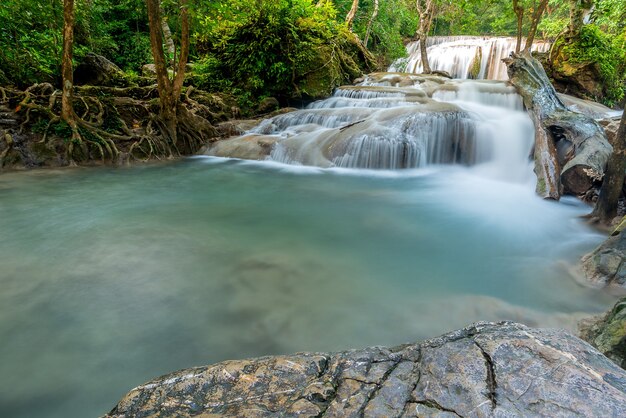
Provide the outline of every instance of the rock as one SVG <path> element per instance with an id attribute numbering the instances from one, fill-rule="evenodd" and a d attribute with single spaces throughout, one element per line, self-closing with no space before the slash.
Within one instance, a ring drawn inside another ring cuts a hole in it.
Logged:
<path id="1" fill-rule="evenodd" d="M 103 56 L 92 53 L 88 53 L 74 71 L 74 82 L 78 85 L 97 85 L 110 86 L 123 84 L 124 75 L 120 68 Z"/>
<path id="2" fill-rule="evenodd" d="M 277 142 L 279 138 L 274 136 L 270 136 L 253 134 L 227 139 L 215 142 L 213 146 L 205 153 L 213 156 L 256 160 L 264 160 L 270 155 L 273 145 Z"/>
<path id="3" fill-rule="evenodd" d="M 142 66 L 142 75 L 145 77 L 156 77 L 156 68 L 155 64 L 146 64 Z"/>
<path id="4" fill-rule="evenodd" d="M 580 326 L 581 334 L 581 338 L 587 341 L 622 368 L 626 368 L 626 298 L 622 298 L 606 315 L 594 319 L 581 321 Z"/>
<path id="5" fill-rule="evenodd" d="M 262 121 L 253 119 L 249 120 L 239 120 L 235 119 L 219 123 L 217 127 L 220 136 L 225 137 L 239 136 L 244 134 L 258 125 Z"/>
<path id="6" fill-rule="evenodd" d="M 428 341 L 391 348 L 376 347 L 330 354 L 322 353 L 307 353 L 219 363 L 215 365 L 182 370 L 153 380 L 130 391 L 106 417 L 191 416 L 228 416 L 251 417 L 274 416 L 330 417 L 505 416 L 536 416 L 565 417 L 626 416 L 626 373 L 587 343 L 562 331 L 530 328 L 514 323 L 479 323 Z"/>
<path id="7" fill-rule="evenodd" d="M 269 113 L 273 111 L 274 111 L 280 107 L 280 105 L 277 99 L 273 97 L 267 97 L 260 102 L 257 109 L 257 112 L 261 114 Z"/>
<path id="8" fill-rule="evenodd" d="M 598 121 L 601 126 L 603 127 L 609 141 L 613 145 L 615 140 L 620 123 L 620 118 L 609 118 L 603 119 Z"/>
<path id="9" fill-rule="evenodd" d="M 582 268 L 588 280 L 597 285 L 604 286 L 617 286 L 626 287 L 626 257 L 626 233 L 619 232 L 615 235 L 610 237 L 596 249 L 582 258 Z"/>

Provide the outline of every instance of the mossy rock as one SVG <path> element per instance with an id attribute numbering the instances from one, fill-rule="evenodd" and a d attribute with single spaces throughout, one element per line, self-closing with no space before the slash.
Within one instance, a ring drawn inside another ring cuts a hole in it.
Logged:
<path id="1" fill-rule="evenodd" d="M 581 324 L 581 337 L 590 343 L 609 358 L 621 367 L 626 369 L 626 298 L 622 298 L 604 317 L 594 322 L 585 322 Z"/>
<path id="2" fill-rule="evenodd" d="M 339 33 L 337 43 L 320 46 L 317 50 L 317 54 L 308 67 L 315 69 L 304 76 L 298 83 L 300 94 L 316 99 L 328 97 L 336 87 L 349 83 L 356 78 L 360 77 L 376 68 L 376 61 L 370 52 L 365 49 L 358 38 L 353 33 L 347 31 Z"/>

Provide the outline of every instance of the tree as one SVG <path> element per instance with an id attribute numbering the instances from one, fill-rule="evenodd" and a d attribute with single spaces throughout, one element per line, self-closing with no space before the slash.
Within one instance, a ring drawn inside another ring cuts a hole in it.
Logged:
<path id="1" fill-rule="evenodd" d="M 613 151 L 607 165 L 607 169 L 604 177 L 599 196 L 593 211 L 591 217 L 605 224 L 609 224 L 613 218 L 617 215 L 618 201 L 623 189 L 626 169 L 626 111 L 624 111 L 621 119 L 619 128 L 613 144 Z"/>
<path id="2" fill-rule="evenodd" d="M 423 73 L 428 74 L 432 72 L 429 63 L 427 55 L 427 39 L 434 16 L 435 0 L 416 0 L 416 5 L 419 16 L 419 24 L 417 32 L 417 36 L 420 44 L 420 50 L 423 67 Z"/>
<path id="3" fill-rule="evenodd" d="M 348 13 L 346 17 L 346 22 L 349 30 L 352 31 L 353 22 L 357 12 L 359 3 L 359 0 L 353 0 L 351 8 Z"/>
<path id="4" fill-rule="evenodd" d="M 72 131 L 72 139 L 69 146 L 69 153 L 71 157 L 71 150 L 74 142 L 80 141 L 80 136 L 78 132 L 78 127 L 77 120 L 73 105 L 73 65 L 72 61 L 73 53 L 74 31 L 75 12 L 74 5 L 74 0 L 64 0 L 63 52 L 62 55 L 62 104 L 61 117 L 70 127 Z"/>
<path id="5" fill-rule="evenodd" d="M 524 51 L 530 53 L 531 48 L 542 16 L 548 4 L 548 0 L 541 0 L 538 5 L 533 0 L 532 9 L 532 13 L 530 16 L 530 25 L 525 44 Z M 521 45 L 523 22 L 525 11 L 525 9 L 520 0 L 513 0 L 513 9 L 517 18 L 517 40 L 515 53 L 519 53 L 521 49 Z"/>
<path id="6" fill-rule="evenodd" d="M 569 0 L 569 24 L 567 30 L 567 38 L 571 39 L 576 37 L 580 34 L 584 21 L 585 16 L 590 12 L 593 7 L 594 0 Z"/>
<path id="7" fill-rule="evenodd" d="M 151 47 L 156 71 L 158 92 L 160 101 L 160 118 L 164 126 L 163 132 L 175 146 L 177 141 L 177 110 L 179 106 L 181 93 L 185 75 L 185 70 L 189 53 L 190 37 L 189 13 L 187 7 L 187 0 L 179 0 L 181 25 L 180 50 L 177 63 L 173 64 L 174 72 L 171 80 L 168 73 L 168 62 L 163 47 L 164 37 L 160 4 L 160 0 L 146 0 L 150 32 Z"/>
<path id="8" fill-rule="evenodd" d="M 524 7 L 520 4 L 520 0 L 513 0 L 513 9 L 517 19 L 517 25 L 516 46 L 515 53 L 519 53 L 521 51 L 522 31 L 524 11 Z"/>
<path id="9" fill-rule="evenodd" d="M 525 46 L 524 51 L 530 53 L 531 49 L 537 30 L 540 21 L 544 11 L 548 3 L 548 0 L 541 0 L 538 6 L 534 10 L 531 17 L 531 22 L 529 32 L 527 37 Z"/>
<path id="10" fill-rule="evenodd" d="M 364 40 L 364 46 L 367 48 L 368 43 L 371 31 L 371 27 L 373 22 L 376 18 L 378 14 L 379 10 L 379 0 L 374 0 L 374 9 L 372 14 L 368 22 L 367 28 Z"/>

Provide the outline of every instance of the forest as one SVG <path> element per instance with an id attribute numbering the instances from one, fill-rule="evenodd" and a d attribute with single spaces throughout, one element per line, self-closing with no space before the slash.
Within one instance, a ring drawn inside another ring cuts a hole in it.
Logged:
<path id="1" fill-rule="evenodd" d="M 626 36 L 626 0 L 7 0 L 0 2 L 0 372 L 0 417 L 264 416 L 551 416 L 626 416 Z"/>
<path id="2" fill-rule="evenodd" d="M 10 102 L 9 108 L 28 112 L 26 119 L 31 131 L 68 138 L 66 161 L 97 158 L 113 160 L 119 155 L 116 143 L 123 140 L 134 145 L 122 145 L 131 156 L 146 157 L 192 152 L 215 133 L 209 125 L 232 116 L 252 116 L 267 97 L 275 98 L 282 107 L 325 97 L 338 87 L 374 70 L 379 71 L 406 54 L 404 45 L 410 40 L 442 35 L 532 36 L 553 42 L 546 68 L 567 89 L 572 79 L 590 79 L 598 85 L 591 91 L 580 90 L 577 95 L 617 107 L 623 103 L 626 48 L 625 5 L 619 0 L 581 1 L 416 1 L 406 0 L 366 1 L 285 0 L 263 1 L 165 1 L 154 3 L 137 0 L 78 0 L 74 2 L 21 0 L 4 2 L 0 7 L 0 85 L 31 93 L 8 98 L 4 88 L 3 97 Z M 70 76 L 75 76 L 81 100 L 70 107 L 56 93 Z M 172 109 L 184 89 L 188 107 L 204 121 L 183 111 L 180 126 L 176 127 Z M 156 78 L 161 105 L 160 113 L 131 99 L 157 97 L 149 90 Z M 119 98 L 112 108 L 95 96 L 130 96 L 131 102 Z M 131 120 L 117 117 L 118 109 L 130 106 L 136 117 Z M 104 58 L 115 65 L 97 69 L 96 56 Z M 88 89 L 90 84 L 119 89 L 109 91 Z M 153 14 L 153 35 L 161 40 L 151 40 L 150 9 Z M 145 122 L 154 112 L 161 114 L 148 126 Z M 141 125 L 140 133 L 133 133 L 128 124 Z M 179 130 L 185 144 L 175 143 Z M 1 165 L 11 164 L 5 154 Z M 73 117 L 76 111 L 86 117 Z"/>

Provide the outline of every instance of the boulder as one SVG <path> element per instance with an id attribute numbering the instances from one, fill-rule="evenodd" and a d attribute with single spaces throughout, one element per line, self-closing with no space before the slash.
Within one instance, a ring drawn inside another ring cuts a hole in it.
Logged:
<path id="1" fill-rule="evenodd" d="M 252 134 L 226 139 L 215 142 L 209 149 L 206 154 L 219 157 L 236 158 L 254 160 L 264 160 L 270 155 L 272 148 L 279 138 L 275 136 L 271 136 Z"/>
<path id="2" fill-rule="evenodd" d="M 390 348 L 378 347 L 334 353 L 304 353 L 229 362 L 183 370 L 156 379 L 129 391 L 106 417 L 110 418 L 162 416 L 317 417 L 385 417 L 532 416 L 569 417 L 626 416 L 626 372 L 584 341 L 559 330 L 533 329 L 514 323 L 479 323 L 428 341 Z"/>
<path id="3" fill-rule="evenodd" d="M 258 114 L 264 114 L 269 113 L 274 111 L 280 107 L 280 105 L 277 99 L 273 97 L 267 97 L 262 100 L 259 104 L 257 110 Z"/>
<path id="4" fill-rule="evenodd" d="M 88 53 L 74 71 L 74 81 L 76 85 L 97 85 L 108 86 L 119 85 L 124 79 L 124 75 L 121 69 L 116 65 L 103 56 L 92 53 Z"/>
<path id="5" fill-rule="evenodd" d="M 581 337 L 592 345 L 622 368 L 626 368 L 626 298 L 622 298 L 606 315 L 589 320 L 585 320 L 580 322 Z"/>
<path id="6" fill-rule="evenodd" d="M 620 231 L 616 229 L 616 235 L 610 237 L 602 244 L 592 252 L 586 255 L 582 259 L 582 268 L 588 280 L 597 285 L 602 286 L 611 286 L 626 287 L 626 233 Z"/>
<path id="7" fill-rule="evenodd" d="M 152 78 L 156 77 L 156 68 L 155 64 L 146 64 L 142 66 L 142 75 L 145 77 L 152 77 Z"/>

